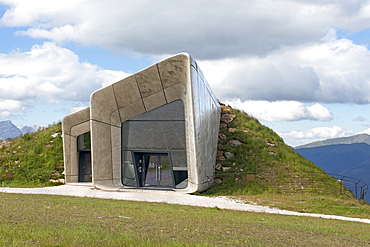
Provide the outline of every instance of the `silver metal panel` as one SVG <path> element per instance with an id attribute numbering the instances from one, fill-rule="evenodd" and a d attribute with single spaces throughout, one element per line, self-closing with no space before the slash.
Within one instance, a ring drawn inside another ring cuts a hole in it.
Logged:
<path id="1" fill-rule="evenodd" d="M 220 113 L 220 106 L 216 98 L 213 94 L 199 67 L 191 69 L 192 79 L 194 113 L 196 145 L 196 155 L 199 187 L 199 191 L 202 191 L 210 187 L 213 183 L 215 162 L 216 162 L 217 148 L 219 125 Z M 196 72 L 199 76 L 194 76 Z"/>

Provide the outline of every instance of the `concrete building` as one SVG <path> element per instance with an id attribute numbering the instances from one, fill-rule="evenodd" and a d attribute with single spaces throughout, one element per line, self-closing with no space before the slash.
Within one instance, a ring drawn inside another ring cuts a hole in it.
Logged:
<path id="1" fill-rule="evenodd" d="M 220 116 L 220 106 L 218 102 L 197 64 L 188 54 L 182 53 L 166 59 L 109 86 L 96 91 L 90 97 L 90 107 L 63 117 L 63 131 L 65 178 L 66 183 L 92 182 L 94 187 L 107 190 L 144 189 L 166 189 L 188 193 L 204 191 L 213 184 L 216 159 Z"/>

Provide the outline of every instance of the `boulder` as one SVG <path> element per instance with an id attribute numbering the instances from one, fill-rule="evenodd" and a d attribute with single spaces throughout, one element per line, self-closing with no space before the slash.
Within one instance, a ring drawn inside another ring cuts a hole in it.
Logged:
<path id="1" fill-rule="evenodd" d="M 226 172 L 232 168 L 230 167 L 222 167 L 222 169 L 225 173 Z"/>
<path id="2" fill-rule="evenodd" d="M 216 170 L 221 170 L 222 169 L 222 165 L 219 163 L 217 163 L 215 167 Z"/>
<path id="3" fill-rule="evenodd" d="M 231 112 L 231 108 L 230 107 L 222 106 L 221 107 L 221 111 L 224 112 Z"/>
<path id="4" fill-rule="evenodd" d="M 234 114 L 222 114 L 221 119 L 222 122 L 227 122 L 225 123 L 232 122 L 234 120 L 235 116 Z"/>
<path id="5" fill-rule="evenodd" d="M 225 157 L 224 156 L 219 156 L 221 157 L 217 157 L 218 162 L 219 161 L 221 161 L 225 160 Z"/>
<path id="6" fill-rule="evenodd" d="M 219 137 L 221 140 L 225 140 L 227 138 L 225 134 L 221 133 L 219 133 Z"/>
<path id="7" fill-rule="evenodd" d="M 241 145 L 242 143 L 240 141 L 236 140 L 232 140 L 230 144 L 232 147 L 237 147 Z"/>
<path id="8" fill-rule="evenodd" d="M 274 157 L 275 157 L 277 156 L 278 155 L 272 152 L 267 152 Z"/>
<path id="9" fill-rule="evenodd" d="M 234 154 L 229 152 L 225 152 L 224 155 L 225 158 L 228 159 L 232 158 L 234 155 Z"/>

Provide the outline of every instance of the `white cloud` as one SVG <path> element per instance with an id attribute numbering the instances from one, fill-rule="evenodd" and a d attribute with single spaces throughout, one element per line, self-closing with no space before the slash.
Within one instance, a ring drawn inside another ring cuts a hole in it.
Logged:
<path id="1" fill-rule="evenodd" d="M 341 128 L 338 126 L 334 125 L 333 127 L 318 127 L 306 130 L 299 131 L 281 132 L 277 132 L 278 135 L 283 138 L 286 143 L 293 146 L 296 146 L 316 141 L 341 137 L 345 137 L 354 135 L 359 133 L 349 130 L 345 130 Z M 369 131 L 370 133 L 370 128 Z"/>
<path id="2" fill-rule="evenodd" d="M 370 62 L 370 52 L 366 46 L 358 45 L 347 39 L 338 39 L 332 29 L 323 40 L 309 45 L 302 45 L 286 48 L 282 48 L 264 57 L 242 57 L 217 60 L 206 60 L 198 62 L 214 91 L 221 101 L 239 99 L 243 102 L 252 100 L 281 101 L 315 102 L 330 103 L 346 103 L 365 104 L 370 103 L 370 71 L 367 66 Z"/>
<path id="3" fill-rule="evenodd" d="M 328 121 L 333 119 L 332 115 L 328 109 L 317 103 L 310 106 L 306 106 L 302 103 L 294 101 L 279 101 L 275 102 L 261 101 L 248 101 L 242 102 L 239 100 L 234 101 L 226 101 L 225 103 L 230 105 L 236 108 L 244 111 L 261 121 L 293 121 L 306 120 Z"/>
<path id="4" fill-rule="evenodd" d="M 17 34 L 38 38 L 46 38 L 55 42 L 72 41 L 88 45 L 98 45 L 106 48 L 137 53 L 158 55 L 168 53 L 172 54 L 183 51 L 187 51 L 199 59 L 222 58 L 243 55 L 264 55 L 285 46 L 295 46 L 302 43 L 310 43 L 318 40 L 323 36 L 323 32 L 333 28 L 355 31 L 363 30 L 370 27 L 370 18 L 369 3 L 362 1 L 316 1 L 286 0 L 276 1 L 272 0 L 250 1 L 235 0 L 229 1 L 198 1 L 194 0 L 184 1 L 149 0 L 139 1 L 129 0 L 125 1 L 113 0 L 106 1 L 94 0 L 79 0 L 58 2 L 46 0 L 25 1 L 15 0 L 0 0 L 4 4 L 10 6 L 0 21 L 0 25 L 25 28 Z"/>
<path id="5" fill-rule="evenodd" d="M 7 111 L 5 112 L 12 111 L 19 111 L 24 109 L 21 102 L 16 100 L 4 100 L 0 99 L 0 111 Z"/>
<path id="6" fill-rule="evenodd" d="M 21 109 L 21 105 L 26 106 L 37 100 L 44 101 L 55 104 L 62 101 L 69 101 L 88 102 L 91 93 L 100 88 L 122 79 L 128 76 L 128 74 L 120 71 L 115 71 L 105 70 L 87 62 L 79 62 L 78 56 L 71 51 L 61 47 L 53 43 L 48 42 L 41 45 L 35 45 L 29 52 L 15 52 L 8 54 L 0 54 L 0 99 L 10 101 L 5 103 L 0 102 L 0 110 L 5 107 L 2 103 L 11 108 L 6 110 L 14 111 Z M 14 102 L 18 103 L 17 107 L 11 107 L 15 104 Z"/>
<path id="7" fill-rule="evenodd" d="M 0 113 L 0 118 L 4 119 L 8 117 L 12 114 L 10 111 L 3 111 L 1 112 Z"/>
<path id="8" fill-rule="evenodd" d="M 73 113 L 81 110 L 86 108 L 87 107 L 78 106 L 77 107 L 73 107 L 68 110 L 67 109 L 67 114 Z"/>

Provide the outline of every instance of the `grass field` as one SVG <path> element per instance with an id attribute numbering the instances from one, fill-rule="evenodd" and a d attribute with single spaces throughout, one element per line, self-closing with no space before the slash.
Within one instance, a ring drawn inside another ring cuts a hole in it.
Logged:
<path id="1" fill-rule="evenodd" d="M 370 225 L 366 224 L 306 217 L 287 216 L 220 210 L 216 208 L 204 208 L 154 203 L 134 202 L 87 198 L 80 198 L 61 196 L 11 194 L 0 193 L 0 246 L 370 246 Z"/>

